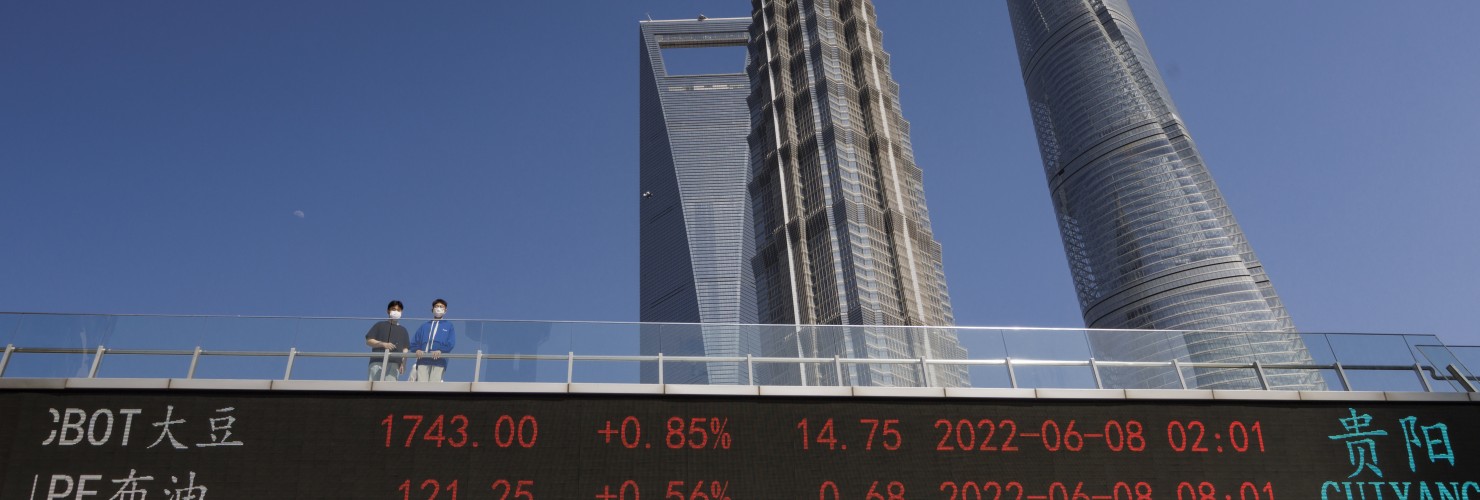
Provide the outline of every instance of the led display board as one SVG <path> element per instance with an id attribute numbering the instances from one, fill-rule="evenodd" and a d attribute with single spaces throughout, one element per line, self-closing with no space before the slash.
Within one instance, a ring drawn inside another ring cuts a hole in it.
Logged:
<path id="1" fill-rule="evenodd" d="M 1255 401 L 913 399 L 606 396 L 567 394 L 516 395 L 358 392 L 205 391 L 0 391 L 0 499 L 202 500 L 308 498 L 419 500 L 495 499 L 694 500 L 804 499 L 809 500 L 1117 500 L 1480 499 L 1480 405 L 1470 403 Z"/>

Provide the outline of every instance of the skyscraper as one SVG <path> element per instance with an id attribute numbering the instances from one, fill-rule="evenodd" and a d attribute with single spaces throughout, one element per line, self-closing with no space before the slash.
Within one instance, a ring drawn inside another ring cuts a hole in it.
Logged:
<path id="1" fill-rule="evenodd" d="M 1030 107 L 1054 206 L 1086 326 L 1092 328 L 1186 330 L 1195 332 L 1179 336 L 1125 334 L 1098 336 L 1092 346 L 1098 359 L 1134 360 L 1168 358 L 1205 362 L 1309 363 L 1311 358 L 1275 290 L 1211 177 L 1174 106 L 1125 0 L 1008 0 Z M 1256 382 L 1249 370 L 1208 370 L 1198 370 L 1196 385 L 1208 388 L 1248 388 Z M 1122 373 L 1116 386 L 1177 387 L 1176 374 L 1138 370 Z M 1314 372 L 1287 372 L 1271 376 L 1272 386 L 1288 388 L 1325 388 Z"/>
<path id="2" fill-rule="evenodd" d="M 754 330 L 743 336 L 737 323 L 757 323 L 754 278 L 749 265 L 754 252 L 750 199 L 747 191 L 749 111 L 745 99 L 750 92 L 743 52 L 733 60 L 733 72 L 717 74 L 670 74 L 663 58 L 664 51 L 747 45 L 749 18 L 640 22 L 640 239 L 641 253 L 640 319 L 645 322 L 716 323 L 699 327 L 644 326 L 641 335 L 642 353 L 675 355 L 740 356 L 759 353 Z M 664 382 L 728 384 L 749 383 L 739 363 L 665 363 Z M 657 380 L 656 365 L 643 366 L 643 378 L 651 383 Z"/>
<path id="3" fill-rule="evenodd" d="M 845 328 L 813 329 L 799 328 L 789 337 L 768 336 L 762 348 L 769 355 L 835 356 L 866 358 L 964 358 L 965 352 L 952 329 L 904 330 L 889 325 L 948 326 L 954 324 L 938 241 L 933 238 L 922 186 L 922 171 L 915 165 L 907 124 L 900 111 L 897 85 L 892 79 L 872 3 L 867 0 L 753 0 L 749 51 L 750 159 L 756 245 L 754 265 L 761 323 L 851 325 Z M 907 365 L 851 365 L 842 380 L 853 385 L 918 385 L 919 368 Z M 838 377 L 827 365 L 772 375 L 808 383 L 830 383 Z M 930 373 L 933 385 L 960 386 L 968 383 L 965 368 L 938 366 Z"/>

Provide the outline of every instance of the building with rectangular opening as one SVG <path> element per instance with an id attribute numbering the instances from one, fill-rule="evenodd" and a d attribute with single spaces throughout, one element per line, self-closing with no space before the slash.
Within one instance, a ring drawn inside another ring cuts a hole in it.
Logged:
<path id="1" fill-rule="evenodd" d="M 745 139 L 751 125 L 746 100 L 751 88 L 744 71 L 749 18 L 640 22 L 640 317 L 643 322 L 705 323 L 703 327 L 643 325 L 640 350 L 645 354 L 732 356 L 760 353 L 755 332 L 742 332 L 736 324 L 757 324 L 754 278 L 748 267 L 754 251 L 749 194 L 747 190 L 748 150 Z M 740 363 L 678 363 L 665 366 L 664 379 L 668 383 L 750 384 Z M 681 52 L 695 52 L 702 71 L 719 71 L 696 74 L 671 73 L 664 58 L 695 62 L 695 55 Z M 643 380 L 656 382 L 656 366 L 643 366 Z M 733 61 L 705 61 L 713 51 L 719 54 L 733 56 Z"/>

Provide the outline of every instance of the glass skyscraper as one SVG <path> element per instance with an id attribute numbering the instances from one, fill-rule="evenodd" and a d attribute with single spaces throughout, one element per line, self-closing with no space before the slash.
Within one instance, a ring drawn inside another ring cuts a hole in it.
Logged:
<path id="1" fill-rule="evenodd" d="M 750 198 L 747 190 L 749 113 L 745 97 L 751 93 L 742 53 L 737 56 L 731 74 L 670 74 L 662 56 L 664 51 L 747 45 L 750 18 L 674 21 L 640 22 L 640 269 L 640 317 L 643 322 L 707 323 L 700 327 L 643 326 L 640 351 L 647 354 L 702 356 L 741 356 L 760 353 L 754 330 L 743 333 L 736 324 L 757 324 L 754 276 L 750 269 L 754 248 Z M 664 381 L 670 383 L 748 384 L 742 363 L 665 363 Z M 645 364 L 642 375 L 645 381 L 657 382 L 656 365 Z"/>
<path id="2" fill-rule="evenodd" d="M 1193 333 L 1172 336 L 1129 333 L 1099 336 L 1092 346 L 1098 359 L 1129 361 L 1172 358 L 1202 362 L 1308 363 L 1312 360 L 1274 288 L 1210 175 L 1181 120 L 1125 0 L 1007 0 L 1023 76 L 1052 199 L 1086 327 L 1090 328 L 1187 330 Z M 1195 385 L 1205 388 L 1251 388 L 1258 384 L 1250 371 L 1205 369 L 1197 371 Z M 1121 370 L 1108 382 L 1122 387 L 1178 387 L 1175 375 L 1152 370 Z M 1269 374 L 1274 388 L 1325 388 L 1316 372 L 1291 371 Z"/>
<path id="3" fill-rule="evenodd" d="M 754 201 L 755 273 L 761 323 L 805 325 L 850 325 L 837 328 L 798 328 L 790 336 L 768 335 L 761 348 L 768 355 L 874 358 L 965 358 L 953 328 L 907 333 L 888 325 L 951 326 L 953 318 L 942 265 L 941 246 L 933 237 L 922 185 L 922 173 L 913 160 L 908 123 L 904 120 L 872 3 L 867 0 L 753 0 L 749 52 L 750 191 Z M 841 378 L 851 385 L 912 386 L 922 382 L 916 365 L 851 365 Z M 831 366 L 816 365 L 768 375 L 778 381 L 831 384 L 838 378 Z M 937 386 L 964 386 L 969 382 L 965 368 L 953 366 L 933 367 L 930 382 Z"/>

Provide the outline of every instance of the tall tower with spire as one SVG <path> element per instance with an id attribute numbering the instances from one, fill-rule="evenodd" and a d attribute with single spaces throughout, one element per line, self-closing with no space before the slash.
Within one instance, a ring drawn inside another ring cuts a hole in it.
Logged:
<path id="1" fill-rule="evenodd" d="M 1310 363 L 1311 358 L 1264 269 L 1218 189 L 1179 116 L 1125 0 L 1007 0 L 1023 76 L 1051 196 L 1087 328 L 1183 330 L 1188 334 L 1134 333 L 1096 334 L 1091 342 L 1097 359 L 1130 361 L 1177 359 L 1204 362 Z M 1249 370 L 1202 369 L 1190 383 L 1205 388 L 1257 388 L 1257 380 Z M 1129 369 L 1112 378 L 1114 385 L 1129 387 L 1178 387 L 1175 372 Z M 1324 389 L 1319 373 L 1291 371 L 1270 375 L 1275 388 Z"/>
<path id="2" fill-rule="evenodd" d="M 750 181 L 757 246 L 753 262 L 761 323 L 803 325 L 848 325 L 834 328 L 796 329 L 795 334 L 767 339 L 763 349 L 769 354 L 789 354 L 810 357 L 965 358 L 952 326 L 954 322 L 939 244 L 933 236 L 919 168 L 915 163 L 907 124 L 899 108 L 899 87 L 892 78 L 872 2 L 865 0 L 753 0 L 749 47 Z M 919 385 L 921 372 L 916 365 L 850 365 L 840 379 L 852 385 Z M 966 369 L 954 366 L 932 366 L 929 383 L 938 386 L 968 385 Z M 828 383 L 839 378 L 830 366 L 814 366 L 775 375 Z M 890 328 L 905 325 L 939 327 L 930 329 Z"/>

